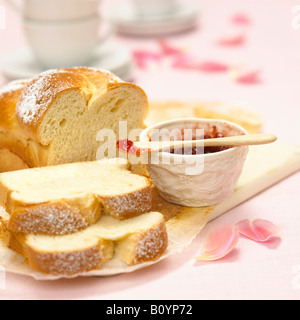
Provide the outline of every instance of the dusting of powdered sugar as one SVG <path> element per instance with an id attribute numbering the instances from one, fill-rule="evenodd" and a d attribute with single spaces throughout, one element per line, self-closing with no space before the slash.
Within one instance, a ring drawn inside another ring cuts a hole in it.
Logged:
<path id="1" fill-rule="evenodd" d="M 49 70 L 34 78 L 32 80 L 24 89 L 20 97 L 16 107 L 16 113 L 19 121 L 25 125 L 36 125 L 41 116 L 44 114 L 47 108 L 57 94 L 57 93 L 73 86 L 76 82 L 74 75 L 70 72 L 65 71 L 61 69 L 62 70 Z"/>
<path id="2" fill-rule="evenodd" d="M 34 78 L 23 91 L 20 98 L 16 108 L 16 112 L 19 119 L 25 124 L 32 124 L 37 118 L 38 113 L 44 113 L 46 106 L 45 101 L 48 101 L 52 98 L 53 94 L 51 86 L 53 81 L 52 79 L 53 74 L 59 71 L 55 70 L 49 70 Z"/>
<path id="3" fill-rule="evenodd" d="M 119 83 L 123 82 L 121 79 L 112 73 L 106 70 L 92 68 L 78 67 L 79 68 L 49 70 L 37 76 L 31 80 L 22 92 L 16 107 L 16 111 L 17 117 L 21 124 L 25 125 L 36 126 L 38 122 L 46 111 L 49 105 L 58 93 L 75 86 L 81 87 L 85 86 L 92 87 L 92 79 L 89 78 L 88 73 L 94 73 L 93 77 L 100 73 L 107 79 L 108 83 Z"/>
<path id="4" fill-rule="evenodd" d="M 67 252 L 47 253 L 40 253 L 37 258 L 39 266 L 38 267 L 44 272 L 49 273 L 55 275 L 59 274 L 62 275 L 72 275 L 77 274 L 84 271 L 88 271 L 97 268 L 103 260 L 103 254 L 99 250 L 98 246 L 82 251 Z"/>
<path id="5" fill-rule="evenodd" d="M 121 195 L 115 197 L 107 198 L 103 197 L 102 202 L 105 208 L 109 210 L 112 215 L 116 217 L 121 219 L 125 217 L 126 218 L 128 214 L 133 215 L 139 215 L 146 212 L 150 212 L 152 205 L 152 191 L 150 187 L 129 194 Z"/>
<path id="6" fill-rule="evenodd" d="M 62 235 L 71 233 L 76 232 L 88 226 L 87 222 L 80 214 L 79 210 L 74 211 L 74 209 L 63 206 L 42 206 L 34 209 L 30 209 L 26 210 L 20 214 L 10 220 L 10 229 L 14 232 L 39 233 L 55 235 Z"/>
<path id="7" fill-rule="evenodd" d="M 138 241 L 136 248 L 136 253 L 134 261 L 134 264 L 138 264 L 141 262 L 150 261 L 154 259 L 158 258 L 164 253 L 167 248 L 168 244 L 168 239 L 166 227 L 164 221 L 162 223 L 153 228 L 143 237 Z"/>

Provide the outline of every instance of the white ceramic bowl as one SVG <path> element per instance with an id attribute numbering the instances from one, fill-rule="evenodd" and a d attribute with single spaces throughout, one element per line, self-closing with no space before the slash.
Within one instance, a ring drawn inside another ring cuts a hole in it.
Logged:
<path id="1" fill-rule="evenodd" d="M 152 181 L 159 191 L 162 197 L 169 202 L 190 207 L 199 207 L 215 205 L 223 201 L 233 193 L 239 178 L 242 172 L 249 148 L 245 146 L 227 149 L 223 151 L 208 154 L 184 155 L 172 154 L 168 152 L 161 152 L 157 154 L 151 154 L 151 158 L 147 162 L 147 168 Z M 218 132 L 223 132 L 226 136 L 230 136 L 248 134 L 247 131 L 238 125 L 227 121 L 193 118 L 188 118 L 162 122 L 146 129 L 140 134 L 140 141 L 149 141 L 155 129 L 168 129 L 169 132 L 175 129 L 201 129 L 208 130 L 213 127 L 216 126 Z"/>

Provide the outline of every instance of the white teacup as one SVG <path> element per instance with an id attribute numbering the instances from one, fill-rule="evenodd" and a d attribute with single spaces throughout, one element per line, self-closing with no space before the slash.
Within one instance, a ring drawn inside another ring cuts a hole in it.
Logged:
<path id="1" fill-rule="evenodd" d="M 99 3 L 100 5 L 101 0 L 23 0 L 20 5 L 14 0 L 6 0 L 8 3 L 18 11 L 19 11 L 24 18 L 46 21 L 71 20 L 92 16 L 98 13 Z"/>
<path id="2" fill-rule="evenodd" d="M 132 2 L 138 14 L 146 16 L 157 15 L 162 15 L 169 14 L 175 11 L 179 2 L 176 0 L 132 0 Z"/>
<path id="3" fill-rule="evenodd" d="M 98 15 L 90 18 L 61 22 L 41 22 L 34 20 L 24 19 L 24 30 L 31 48 L 36 56 L 37 60 L 46 68 L 51 69 L 80 66 L 86 64 L 92 56 L 97 46 L 102 46 L 111 35 L 113 30 L 112 26 L 105 22 L 104 23 Z M 99 35 L 99 26 L 104 28 L 106 25 L 106 27 L 102 35 Z"/>

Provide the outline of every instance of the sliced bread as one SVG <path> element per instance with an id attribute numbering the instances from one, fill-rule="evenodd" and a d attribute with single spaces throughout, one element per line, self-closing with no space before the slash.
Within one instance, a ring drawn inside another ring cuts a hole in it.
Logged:
<path id="1" fill-rule="evenodd" d="M 12 232 L 56 234 L 68 234 L 83 229 L 96 222 L 100 218 L 102 211 L 107 211 L 115 217 L 121 220 L 130 218 L 150 211 L 152 206 L 152 185 L 148 178 L 130 172 L 128 160 L 122 159 L 111 159 L 93 162 L 85 162 L 30 169 L 0 174 L 0 203 L 10 215 L 9 228 Z"/>
<path id="2" fill-rule="evenodd" d="M 58 235 L 54 236 L 29 234 L 20 234 L 9 232 L 8 247 L 26 257 L 30 266 L 34 269 L 40 272 L 57 275 L 73 275 L 100 268 L 102 264 L 114 257 L 130 265 L 134 265 L 144 262 L 156 260 L 164 254 L 168 246 L 168 238 L 165 221 L 163 215 L 157 212 L 150 212 L 130 219 L 121 221 L 109 215 L 103 215 L 98 222 L 81 231 L 68 235 Z M 2 216 L 5 225 L 5 217 Z"/>

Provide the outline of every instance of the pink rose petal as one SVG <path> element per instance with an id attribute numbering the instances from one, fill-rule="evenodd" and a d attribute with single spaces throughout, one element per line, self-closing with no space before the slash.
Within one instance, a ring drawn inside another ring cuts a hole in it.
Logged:
<path id="1" fill-rule="evenodd" d="M 239 222 L 236 226 L 238 227 L 239 233 L 248 238 L 254 241 L 261 242 L 265 242 L 273 238 L 279 238 L 280 236 L 280 231 L 272 222 L 265 220 L 259 219 L 255 220 L 251 223 L 248 219 Z"/>
<path id="2" fill-rule="evenodd" d="M 187 55 L 180 55 L 174 60 L 172 66 L 175 68 L 177 68 L 191 70 L 198 70 L 199 66 L 199 64 L 198 60 L 194 57 Z"/>
<path id="3" fill-rule="evenodd" d="M 217 227 L 209 234 L 205 240 L 199 257 L 195 258 L 198 260 L 209 261 L 217 260 L 222 258 L 229 254 L 235 247 L 238 241 L 239 237 L 238 227 L 231 225 L 222 225 Z"/>
<path id="4" fill-rule="evenodd" d="M 231 36 L 229 37 L 225 37 L 218 40 L 217 43 L 218 45 L 223 46 L 231 47 L 235 46 L 239 46 L 243 45 L 246 41 L 246 38 L 244 34 L 240 34 L 238 35 Z"/>
<path id="5" fill-rule="evenodd" d="M 175 47 L 167 42 L 165 39 L 161 39 L 157 41 L 161 49 L 162 54 L 163 56 L 176 55 L 184 53 L 182 52 L 184 51 L 180 48 Z"/>
<path id="6" fill-rule="evenodd" d="M 132 52 L 135 61 L 138 67 L 142 69 L 147 69 L 149 65 L 149 64 L 158 63 L 161 57 L 159 54 L 150 51 L 142 50 L 137 50 Z"/>
<path id="7" fill-rule="evenodd" d="M 238 13 L 233 16 L 231 20 L 233 24 L 238 25 L 240 25 L 247 26 L 251 24 L 251 19 L 246 14 L 242 13 Z"/>
<path id="8" fill-rule="evenodd" d="M 225 72 L 229 70 L 230 68 L 229 66 L 222 63 L 211 61 L 207 61 L 200 63 L 198 69 L 205 72 Z"/>
<path id="9" fill-rule="evenodd" d="M 261 82 L 261 78 L 260 77 L 261 71 L 250 71 L 250 72 L 238 74 L 235 78 L 235 80 L 237 83 L 244 84 L 256 84 Z"/>
<path id="10" fill-rule="evenodd" d="M 195 57 L 187 55 L 181 55 L 175 59 L 172 66 L 175 68 L 177 68 L 189 70 L 196 70 L 204 72 L 225 72 L 229 70 L 230 68 L 229 66 L 223 63 L 218 62 L 214 61 L 205 61 L 201 62 L 196 59 Z"/>

